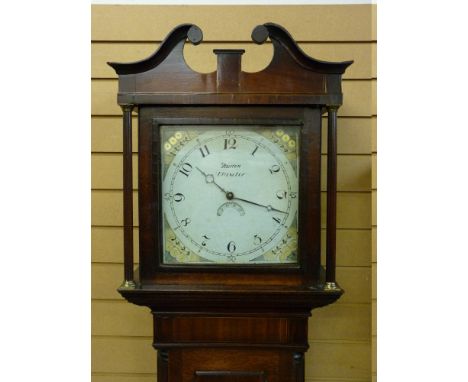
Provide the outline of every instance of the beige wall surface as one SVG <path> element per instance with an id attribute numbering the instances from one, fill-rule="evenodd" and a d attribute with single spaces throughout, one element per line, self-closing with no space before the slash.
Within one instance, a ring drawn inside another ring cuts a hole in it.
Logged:
<path id="1" fill-rule="evenodd" d="M 272 54 L 271 43 L 256 46 L 249 38 L 254 26 L 267 22 L 274 22 L 284 26 L 307 54 L 322 60 L 341 61 L 351 59 L 355 61 L 343 77 L 344 103 L 338 113 L 338 160 L 337 279 L 347 293 L 335 304 L 316 310 L 309 322 L 309 337 L 310 349 L 306 354 L 306 380 L 312 382 L 363 382 L 377 379 L 374 358 L 376 337 L 375 318 L 376 297 L 372 287 L 376 267 L 375 248 L 376 232 L 374 206 L 376 191 L 375 173 L 376 159 L 376 50 L 375 5 L 245 6 L 167 6 L 133 5 L 92 5 L 92 14 L 92 296 L 92 382 L 138 382 L 155 381 L 156 353 L 152 347 L 152 322 L 149 310 L 125 302 L 116 291 L 123 278 L 122 165 L 121 111 L 116 102 L 117 77 L 106 61 L 130 62 L 145 58 L 155 50 L 163 38 L 177 25 L 186 22 L 197 24 L 204 32 L 204 42 L 196 47 L 188 45 L 185 50 L 186 61 L 195 71 L 208 72 L 215 70 L 216 59 L 212 52 L 216 47 L 244 48 L 243 71 L 259 71 L 268 64 Z M 326 196 L 326 141 L 322 153 L 323 168 L 322 189 L 323 203 Z M 134 202 L 137 198 L 136 133 L 134 139 Z M 323 239 L 325 226 L 324 216 L 322 221 Z"/>

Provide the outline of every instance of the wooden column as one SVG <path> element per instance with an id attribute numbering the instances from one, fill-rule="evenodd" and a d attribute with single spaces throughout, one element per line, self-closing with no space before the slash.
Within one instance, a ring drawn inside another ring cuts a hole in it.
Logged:
<path id="1" fill-rule="evenodd" d="M 337 112 L 338 106 L 332 105 L 334 106 L 327 106 L 328 116 L 328 136 L 327 159 L 327 218 L 326 241 L 326 288 L 331 289 L 336 289 L 336 230 L 336 202 L 337 180 Z"/>
<path id="2" fill-rule="evenodd" d="M 167 350 L 166 350 L 161 349 L 157 351 L 157 382 L 168 382 L 168 368 L 169 354 Z"/>
<path id="3" fill-rule="evenodd" d="M 301 382 L 305 380 L 305 370 L 304 353 L 294 353 L 293 357 L 294 373 L 295 382 Z"/>
<path id="4" fill-rule="evenodd" d="M 133 271 L 133 263 L 134 259 L 133 252 L 133 191 L 132 156 L 132 112 L 134 105 L 130 104 L 121 105 L 123 112 L 123 210 L 124 240 L 124 281 L 121 287 L 126 288 L 134 288 L 135 286 Z"/>

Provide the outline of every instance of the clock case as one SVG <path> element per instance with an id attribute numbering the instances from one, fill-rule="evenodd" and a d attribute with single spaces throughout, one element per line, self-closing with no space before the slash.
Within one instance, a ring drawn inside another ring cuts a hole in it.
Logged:
<path id="1" fill-rule="evenodd" d="M 336 141 L 337 111 L 342 103 L 341 76 L 352 61 L 335 63 L 320 61 L 305 55 L 286 30 L 272 22 L 255 27 L 251 40 L 261 45 L 269 38 L 273 46 L 272 62 L 263 70 L 254 74 L 241 71 L 242 50 L 213 50 L 217 57 L 217 71 L 205 74 L 193 71 L 184 61 L 183 48 L 187 40 L 196 45 L 202 41 L 202 31 L 194 24 L 184 24 L 175 28 L 149 58 L 133 63 L 109 63 L 119 77 L 118 103 L 123 109 L 124 281 L 118 290 L 128 301 L 151 308 L 154 319 L 154 347 L 159 350 L 158 377 L 160 381 L 232 381 L 264 381 L 270 374 L 269 381 L 303 381 L 303 354 L 307 349 L 307 322 L 311 309 L 332 303 L 342 295 L 343 291 L 335 280 L 336 188 Z M 269 126 L 295 125 L 300 127 L 298 264 L 206 265 L 168 265 L 162 263 L 161 148 L 159 129 L 160 125 L 186 125 Z M 132 134 L 132 112 L 136 107 L 138 112 L 138 164 L 139 266 L 134 270 L 133 245 Z M 326 270 L 321 265 L 321 126 L 323 113 L 328 113 L 326 252 Z M 255 348 L 256 359 L 271 358 L 270 350 L 277 361 L 256 366 L 245 371 L 241 362 L 215 365 L 205 355 L 219 347 L 224 349 L 226 357 L 235 350 L 236 358 L 249 357 L 246 349 Z M 184 362 L 188 370 L 175 367 Z"/>

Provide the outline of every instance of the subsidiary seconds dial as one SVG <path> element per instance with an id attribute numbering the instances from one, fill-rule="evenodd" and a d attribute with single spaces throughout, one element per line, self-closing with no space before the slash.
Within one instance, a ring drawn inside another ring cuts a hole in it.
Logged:
<path id="1" fill-rule="evenodd" d="M 298 204 L 298 183 L 295 166 L 280 145 L 265 135 L 247 128 L 228 130 L 222 127 L 209 127 L 201 129 L 176 150 L 165 172 L 162 191 L 163 199 L 163 214 L 165 235 L 165 251 L 170 252 L 175 242 L 180 251 L 193 254 L 192 258 L 199 259 L 191 262 L 208 263 L 275 263 L 288 262 L 288 256 L 279 250 L 283 247 L 292 252 L 297 251 L 289 241 L 292 231 L 296 231 L 296 220 Z M 269 253 L 268 259 L 263 255 Z"/>

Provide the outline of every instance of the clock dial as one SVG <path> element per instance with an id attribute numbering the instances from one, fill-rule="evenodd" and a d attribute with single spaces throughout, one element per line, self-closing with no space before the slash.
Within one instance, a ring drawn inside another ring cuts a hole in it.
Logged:
<path id="1" fill-rule="evenodd" d="M 284 128 L 239 127 L 229 130 L 222 126 L 182 126 L 172 127 L 162 126 L 163 175 L 162 200 L 164 225 L 164 263 L 225 263 L 229 264 L 264 263 L 297 263 L 297 210 L 298 206 L 297 153 L 298 127 L 289 127 L 286 133 Z"/>

